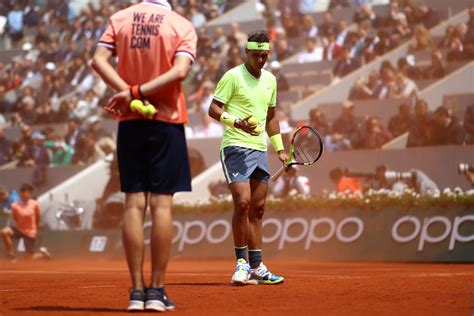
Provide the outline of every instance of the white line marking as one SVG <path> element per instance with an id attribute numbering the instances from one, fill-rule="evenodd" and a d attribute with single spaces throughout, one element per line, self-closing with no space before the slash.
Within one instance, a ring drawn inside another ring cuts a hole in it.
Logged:
<path id="1" fill-rule="evenodd" d="M 78 287 L 78 289 L 82 289 L 97 288 L 107 288 L 116 287 L 113 285 L 98 285 L 96 286 L 84 286 Z"/>

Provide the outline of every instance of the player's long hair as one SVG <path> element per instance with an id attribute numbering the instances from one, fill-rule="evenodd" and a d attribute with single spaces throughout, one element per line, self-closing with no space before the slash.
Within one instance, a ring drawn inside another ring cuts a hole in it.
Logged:
<path id="1" fill-rule="evenodd" d="M 256 31 L 249 33 L 247 41 L 250 42 L 267 43 L 271 40 L 269 35 L 267 31 L 263 30 L 258 30 L 260 31 Z"/>

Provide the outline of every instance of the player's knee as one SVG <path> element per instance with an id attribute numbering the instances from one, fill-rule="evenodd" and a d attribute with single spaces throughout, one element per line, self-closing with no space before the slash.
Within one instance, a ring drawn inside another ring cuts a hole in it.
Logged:
<path id="1" fill-rule="evenodd" d="M 265 208 L 263 203 L 258 205 L 252 205 L 249 215 L 249 219 L 252 220 L 261 220 L 263 217 Z"/>
<path id="2" fill-rule="evenodd" d="M 235 202 L 235 212 L 239 215 L 244 215 L 248 214 L 250 203 L 248 200 L 240 200 Z"/>

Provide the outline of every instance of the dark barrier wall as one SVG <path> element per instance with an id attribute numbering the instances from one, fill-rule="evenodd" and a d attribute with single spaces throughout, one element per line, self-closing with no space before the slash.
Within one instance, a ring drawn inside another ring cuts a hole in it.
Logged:
<path id="1" fill-rule="evenodd" d="M 329 171 L 335 167 L 348 168 L 359 171 L 369 172 L 373 172 L 376 166 L 382 164 L 387 164 L 390 169 L 397 171 L 407 171 L 412 168 L 420 169 L 436 182 L 438 186 L 441 190 L 446 187 L 453 188 L 457 186 L 464 189 L 470 189 L 469 182 L 462 176 L 457 173 L 457 167 L 460 162 L 470 163 L 474 163 L 474 146 L 439 146 L 437 147 L 429 147 L 411 148 L 399 150 L 359 150 L 347 152 L 324 152 L 320 160 L 313 165 L 306 167 L 301 167 L 301 173 L 310 178 L 312 193 L 319 193 L 326 189 L 335 190 L 335 185 L 329 180 Z M 274 154 L 270 154 L 271 169 L 274 173 L 279 167 L 279 162 Z"/>
<path id="2" fill-rule="evenodd" d="M 380 210 L 333 210 L 268 212 L 265 216 L 263 224 L 263 241 L 264 257 L 291 260 L 295 258 L 308 260 L 426 262 L 474 262 L 474 210 L 458 209 L 447 210 L 441 209 L 419 209 L 403 210 L 391 208 Z M 175 213 L 173 244 L 172 254 L 187 257 L 233 257 L 233 247 L 231 225 L 231 212 L 188 212 Z M 119 229 L 108 231 L 57 231 L 41 232 L 41 245 L 47 246 L 56 257 L 78 256 L 103 258 L 105 257 L 121 257 L 123 253 Z M 146 244 L 149 244 L 150 226 L 149 220 L 145 225 Z"/>
<path id="3" fill-rule="evenodd" d="M 86 167 L 83 166 L 67 166 L 61 167 L 49 168 L 47 172 L 48 175 L 46 183 L 39 187 L 35 188 L 34 196 L 38 196 L 59 184 L 63 182 Z M 21 184 L 26 183 L 33 183 L 34 168 L 30 167 L 21 168 L 0 170 L 0 184 L 5 185 L 10 189 L 18 189 Z"/>

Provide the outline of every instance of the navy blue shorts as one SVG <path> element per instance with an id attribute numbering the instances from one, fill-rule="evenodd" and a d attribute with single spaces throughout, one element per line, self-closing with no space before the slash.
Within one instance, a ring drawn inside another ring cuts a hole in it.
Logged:
<path id="1" fill-rule="evenodd" d="M 130 193 L 137 192 L 149 192 L 161 194 L 170 194 L 183 191 L 191 191 L 191 177 L 184 128 L 183 124 L 174 124 L 152 120 L 130 120 L 120 122 L 118 127 L 117 144 L 117 154 L 122 192 Z"/>
<path id="2" fill-rule="evenodd" d="M 27 236 L 18 230 L 16 227 L 12 226 L 10 228 L 12 229 L 13 233 L 13 238 L 18 239 L 23 239 L 24 244 L 26 252 L 34 253 L 35 251 L 35 247 L 36 239 Z"/>
<path id="3" fill-rule="evenodd" d="M 221 161 L 225 176 L 228 183 L 241 182 L 249 182 L 250 179 L 256 180 L 263 183 L 268 183 L 269 177 L 269 170 L 267 152 L 247 148 L 236 146 L 229 146 L 221 150 Z"/>

